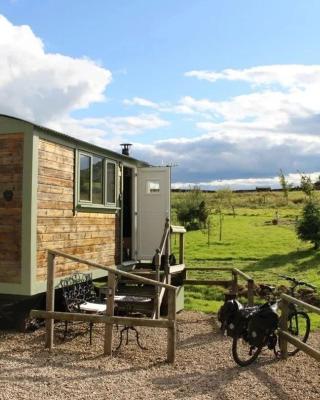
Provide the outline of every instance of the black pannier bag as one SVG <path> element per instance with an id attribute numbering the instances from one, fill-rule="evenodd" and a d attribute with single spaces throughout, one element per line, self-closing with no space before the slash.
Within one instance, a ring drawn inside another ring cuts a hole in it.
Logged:
<path id="1" fill-rule="evenodd" d="M 224 332 L 226 329 L 228 334 L 228 325 L 233 322 L 239 310 L 241 310 L 243 307 L 241 303 L 235 299 L 231 299 L 226 301 L 225 302 L 220 308 L 218 312 L 218 320 L 221 324 L 221 330 Z"/>
<path id="2" fill-rule="evenodd" d="M 248 307 L 240 309 L 235 313 L 233 320 L 228 323 L 227 328 L 227 335 L 233 337 L 246 335 L 247 329 L 248 322 L 254 312 L 256 312 L 257 307 Z"/>
<path id="3" fill-rule="evenodd" d="M 248 322 L 248 341 L 252 346 L 256 346 L 260 345 L 263 341 L 265 337 L 275 330 L 278 326 L 279 319 L 278 315 L 271 305 L 267 304 L 262 306 L 254 313 L 253 313 Z"/>

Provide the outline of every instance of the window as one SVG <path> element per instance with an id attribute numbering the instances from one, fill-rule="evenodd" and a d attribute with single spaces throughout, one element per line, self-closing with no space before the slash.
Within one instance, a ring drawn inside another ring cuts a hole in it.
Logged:
<path id="1" fill-rule="evenodd" d="M 99 157 L 94 156 L 92 159 L 92 165 L 93 163 L 92 172 L 92 202 L 95 204 L 103 204 L 103 159 Z"/>
<path id="2" fill-rule="evenodd" d="M 160 182 L 158 181 L 147 181 L 146 188 L 147 195 L 148 194 L 156 194 L 160 193 Z"/>
<path id="3" fill-rule="evenodd" d="M 102 207 L 116 207 L 116 168 L 117 164 L 109 160 L 99 156 L 91 154 L 79 153 L 78 182 L 78 205 L 84 207 L 84 206 L 101 208 Z"/>
<path id="4" fill-rule="evenodd" d="M 107 162 L 107 202 L 110 203 L 115 203 L 115 191 L 116 185 L 115 168 L 115 164 L 110 162 Z"/>
<path id="5" fill-rule="evenodd" d="M 88 156 L 81 154 L 80 157 L 80 200 L 83 201 L 90 201 L 91 199 L 91 177 L 90 179 L 91 173 L 91 158 Z"/>

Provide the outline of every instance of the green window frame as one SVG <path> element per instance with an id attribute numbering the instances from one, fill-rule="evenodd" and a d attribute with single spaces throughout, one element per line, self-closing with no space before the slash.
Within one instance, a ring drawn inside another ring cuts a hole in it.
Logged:
<path id="1" fill-rule="evenodd" d="M 109 205 L 116 205 L 116 194 L 117 178 L 116 173 L 117 169 L 116 167 L 116 163 L 110 160 L 106 160 L 105 163 L 105 177 L 106 175 L 105 195 L 106 203 Z"/>
<path id="2" fill-rule="evenodd" d="M 77 174 L 76 185 L 77 183 L 77 207 L 100 208 L 117 208 L 117 169 L 118 163 L 100 155 L 81 151 L 78 151 Z"/>

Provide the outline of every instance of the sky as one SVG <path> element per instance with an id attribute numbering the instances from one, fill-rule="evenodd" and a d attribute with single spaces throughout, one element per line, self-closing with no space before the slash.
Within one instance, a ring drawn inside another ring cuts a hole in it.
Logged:
<path id="1" fill-rule="evenodd" d="M 155 165 L 173 165 L 173 187 L 200 186 L 205 189 L 230 188 L 253 188 L 257 186 L 279 186 L 278 171 L 283 170 L 290 182 L 297 184 L 301 173 L 310 174 L 314 179 L 319 175 L 320 137 L 320 1 L 316 0 L 223 0 L 67 0 L 0 0 L 0 113 L 19 117 L 119 152 L 121 142 L 133 143 L 131 155 Z"/>

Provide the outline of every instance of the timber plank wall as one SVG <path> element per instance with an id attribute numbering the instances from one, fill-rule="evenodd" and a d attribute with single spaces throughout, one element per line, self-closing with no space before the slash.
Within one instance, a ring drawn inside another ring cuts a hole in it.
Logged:
<path id="1" fill-rule="evenodd" d="M 40 139 L 39 144 L 38 179 L 38 188 L 37 195 L 38 199 L 37 214 L 37 281 L 46 281 L 47 267 L 47 248 L 55 249 L 106 265 L 113 266 L 119 262 L 119 219 L 114 213 L 88 212 L 74 212 L 74 193 L 75 187 L 74 176 L 75 158 L 73 149 L 59 144 Z M 85 271 L 89 268 L 57 257 L 56 269 L 56 276 L 61 277 L 75 271 Z"/>
<path id="2" fill-rule="evenodd" d="M 19 283 L 21 280 L 21 232 L 22 210 L 22 190 L 23 168 L 23 134 L 11 134 L 9 135 L 0 135 L 0 282 L 7 283 Z M 6 201 L 3 194 L 6 190 L 12 191 L 13 195 L 12 200 Z"/>

